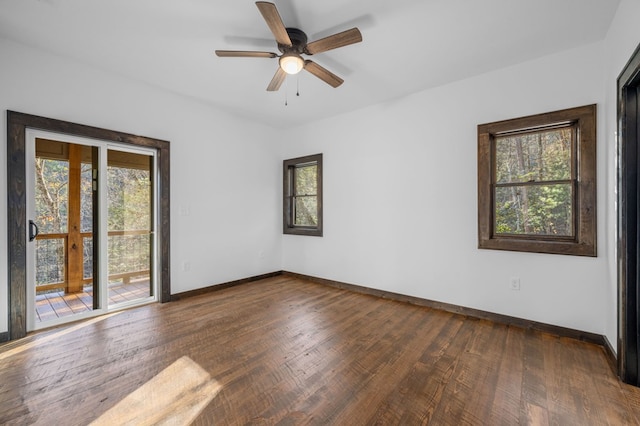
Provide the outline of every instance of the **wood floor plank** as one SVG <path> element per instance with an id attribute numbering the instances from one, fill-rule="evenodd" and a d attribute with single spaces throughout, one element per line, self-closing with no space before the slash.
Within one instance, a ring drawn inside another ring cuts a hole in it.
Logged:
<path id="1" fill-rule="evenodd" d="M 441 406 L 444 389 L 448 384 L 457 363 L 457 357 L 451 355 L 449 348 L 454 336 L 458 334 L 464 322 L 461 317 L 442 313 L 437 315 L 424 339 L 425 348 L 413 363 L 409 363 L 399 374 L 396 380 L 396 384 L 377 407 L 371 406 L 368 423 L 373 424 L 397 424 L 403 418 L 420 418 L 420 422 L 433 420 L 437 408 Z M 405 400 L 413 400 L 417 403 L 406 408 Z"/>
<path id="2" fill-rule="evenodd" d="M 78 294 L 79 299 L 80 299 L 87 309 L 88 310 L 93 310 L 93 299 L 92 295 L 91 295 L 86 292 L 83 292 Z"/>
<path id="3" fill-rule="evenodd" d="M 332 363 L 318 371 L 318 375 L 322 377 L 317 383 L 313 393 L 313 398 L 301 401 L 296 407 L 303 412 L 312 412 L 329 423 L 336 424 L 336 419 L 339 415 L 348 413 L 352 421 L 358 422 L 358 416 L 365 413 L 355 413 L 352 408 L 352 402 L 358 398 L 365 399 L 372 393 L 384 392 L 386 383 L 379 383 L 377 387 L 372 384 L 374 378 L 389 370 L 393 370 L 395 365 L 402 362 L 401 358 L 405 356 L 412 361 L 417 357 L 417 353 L 412 357 L 412 351 L 406 346 L 397 343 L 406 342 L 404 334 L 407 330 L 405 326 L 410 330 L 423 324 L 423 317 L 419 311 L 409 311 L 399 316 L 397 312 L 391 313 L 376 329 L 376 334 L 369 344 L 364 345 L 360 348 L 351 346 L 346 342 L 340 342 L 331 348 Z M 330 375 L 325 371 L 331 367 Z"/>
<path id="4" fill-rule="evenodd" d="M 434 405 L 432 399 L 408 395 L 415 387 L 408 382 L 412 380 L 421 381 L 430 376 L 420 374 L 424 366 L 421 359 L 445 324 L 452 320 L 452 315 L 448 313 L 418 310 L 421 315 L 419 323 L 407 329 L 402 327 L 407 335 L 402 340 L 405 344 L 396 346 L 400 353 L 372 376 L 369 381 L 356 392 L 349 405 L 336 419 L 335 424 L 344 424 L 352 421 L 356 414 L 363 424 L 372 424 L 384 417 L 393 417 L 394 413 L 403 412 L 397 408 L 403 405 L 402 400 L 414 397 L 422 402 L 415 406 L 416 412 L 419 417 L 425 417 Z M 415 365 L 408 371 L 406 366 Z"/>
<path id="5" fill-rule="evenodd" d="M 76 293 L 66 293 L 62 291 L 37 295 L 35 304 L 36 312 L 36 321 L 39 323 L 76 314 L 93 310 L 93 288 L 89 285 L 85 285 L 84 291 Z M 118 285 L 109 288 L 110 299 L 109 302 L 112 305 L 142 298 L 149 297 L 149 281 L 140 281 L 129 284 Z"/>
<path id="6" fill-rule="evenodd" d="M 542 351 L 545 365 L 545 386 L 547 390 L 547 404 L 549 415 L 549 419 L 553 424 L 564 423 L 570 420 L 589 423 L 585 410 L 585 401 L 582 394 L 584 386 L 584 375 L 579 362 L 575 359 L 575 355 L 571 349 L 572 340 L 564 342 L 555 336 L 542 335 L 541 339 L 543 343 L 540 347 Z M 570 395 L 571 401 L 567 401 L 567 395 Z M 563 351 L 558 351 L 558 347 L 562 347 Z"/>
<path id="7" fill-rule="evenodd" d="M 36 312 L 38 321 L 46 321 L 57 318 L 57 316 L 53 308 L 47 298 L 43 296 L 36 297 Z"/>
<path id="8" fill-rule="evenodd" d="M 165 304 L 154 304 L 32 334 L 20 341 L 0 344 L 0 424 L 88 424 L 110 410 L 183 357 L 188 357 L 221 387 L 193 423 L 197 425 L 286 424 L 410 425 L 415 424 L 451 425 L 466 424 L 512 425 L 517 424 L 640 424 L 640 390 L 620 383 L 608 366 L 602 348 L 587 343 L 324 286 L 285 276 L 279 276 Z M 54 303 L 60 303 L 58 294 L 50 296 Z"/>
<path id="9" fill-rule="evenodd" d="M 488 424 L 497 425 L 503 424 L 508 425 L 518 424 L 520 416 L 520 411 L 522 392 L 522 388 L 523 366 L 521 360 L 523 356 L 524 346 L 524 335 L 521 330 L 507 327 L 507 337 L 504 345 L 503 352 L 499 367 L 494 399 L 492 403 L 491 411 Z"/>
<path id="10" fill-rule="evenodd" d="M 67 305 L 71 310 L 75 314 L 89 311 L 88 307 L 84 303 L 78 294 L 68 294 L 63 299 Z"/>
<path id="11" fill-rule="evenodd" d="M 485 320 L 481 320 L 473 325 L 474 333 L 461 355 L 458 370 L 455 374 L 456 387 L 454 391 L 456 396 L 455 400 L 461 404 L 460 411 L 460 424 L 480 424 L 490 417 L 497 386 L 500 365 L 503 357 L 508 357 L 512 355 L 505 351 L 505 344 L 508 331 L 505 327 Z"/>
<path id="12" fill-rule="evenodd" d="M 534 424 L 535 419 L 548 418 L 547 411 L 548 408 L 547 383 L 545 376 L 545 359 L 542 344 L 548 344 L 548 336 L 538 332 L 526 329 L 525 334 L 524 349 L 522 361 L 523 365 L 522 392 L 520 424 Z M 562 422 L 556 424 L 566 424 Z"/>
<path id="13" fill-rule="evenodd" d="M 437 347 L 433 347 L 437 355 L 434 366 L 435 370 L 428 373 L 433 374 L 435 380 L 439 380 L 438 393 L 439 401 L 428 421 L 437 424 L 465 424 L 466 419 L 465 406 L 470 390 L 468 381 L 465 354 L 469 347 L 470 343 L 474 339 L 476 320 L 469 321 L 460 317 L 461 324 L 456 334 L 450 340 L 446 337 L 438 341 Z M 423 390 L 428 392 L 433 386 L 428 386 Z"/>

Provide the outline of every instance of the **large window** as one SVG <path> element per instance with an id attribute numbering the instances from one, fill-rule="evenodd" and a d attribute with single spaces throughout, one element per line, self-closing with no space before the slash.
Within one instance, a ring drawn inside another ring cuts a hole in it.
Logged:
<path id="1" fill-rule="evenodd" d="M 288 234 L 322 236 L 322 153 L 309 156 L 284 160 L 283 165 L 284 202 L 283 209 L 283 233 Z"/>
<path id="2" fill-rule="evenodd" d="M 478 200 L 479 248 L 591 256 L 596 256 L 596 105 L 570 109 L 481 125 L 478 126 Z"/>

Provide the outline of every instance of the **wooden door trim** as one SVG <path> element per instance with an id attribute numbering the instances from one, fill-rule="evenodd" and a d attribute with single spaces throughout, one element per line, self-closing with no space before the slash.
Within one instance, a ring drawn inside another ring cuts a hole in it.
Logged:
<path id="1" fill-rule="evenodd" d="M 160 189 L 160 203 L 158 207 L 161 242 L 159 249 L 160 261 L 160 301 L 164 303 L 171 299 L 170 280 L 170 187 L 170 143 L 167 141 L 48 118 L 7 110 L 7 165 L 8 239 L 8 266 L 9 340 L 17 339 L 26 336 L 27 295 L 26 268 L 27 235 L 26 186 L 26 156 L 25 152 L 27 128 L 55 132 L 70 135 L 141 147 L 156 149 Z"/>
<path id="2" fill-rule="evenodd" d="M 618 374 L 623 381 L 636 386 L 640 386 L 639 329 L 640 311 L 638 305 L 640 295 L 638 285 L 638 238 L 639 200 L 638 193 L 640 188 L 638 176 L 640 146 L 640 113 L 639 109 L 640 87 L 640 44 L 617 79 L 618 154 L 619 158 L 618 183 L 618 221 L 617 225 L 618 243 L 618 340 L 617 344 Z"/>

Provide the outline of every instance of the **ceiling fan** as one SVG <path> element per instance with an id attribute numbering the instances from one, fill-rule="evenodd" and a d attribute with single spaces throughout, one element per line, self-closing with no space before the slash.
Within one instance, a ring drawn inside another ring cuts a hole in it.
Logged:
<path id="1" fill-rule="evenodd" d="M 281 55 L 272 52 L 216 50 L 216 55 L 220 57 L 234 57 L 279 58 L 279 66 L 266 91 L 278 91 L 287 74 L 296 74 L 304 69 L 335 88 L 341 85 L 344 80 L 318 64 L 308 59 L 304 59 L 302 55 L 312 55 L 363 41 L 362 36 L 357 27 L 308 43 L 306 34 L 301 29 L 285 27 L 278 11 L 274 3 L 257 0 L 256 5 L 274 36 Z"/>

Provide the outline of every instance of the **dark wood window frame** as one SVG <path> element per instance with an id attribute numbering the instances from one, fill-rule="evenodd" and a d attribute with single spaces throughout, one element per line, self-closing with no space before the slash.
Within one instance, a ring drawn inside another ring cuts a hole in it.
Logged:
<path id="1" fill-rule="evenodd" d="M 168 141 L 139 136 L 48 118 L 7 110 L 7 183 L 8 205 L 8 266 L 9 340 L 17 339 L 26 336 L 27 295 L 26 268 L 27 247 L 26 174 L 26 130 L 29 128 L 113 142 L 120 144 L 156 149 L 160 188 L 158 212 L 159 218 L 158 222 L 161 241 L 159 249 L 160 261 L 160 302 L 168 302 L 171 296 L 170 283 L 170 204 L 169 199 L 170 145 Z"/>
<path id="2" fill-rule="evenodd" d="M 575 255 L 596 257 L 597 253 L 596 235 L 597 231 L 596 210 L 596 112 L 597 108 L 596 104 L 479 125 L 478 132 L 478 248 L 556 254 Z M 547 237 L 528 234 L 524 235 L 508 235 L 498 234 L 495 230 L 495 140 L 497 136 L 515 132 L 547 128 L 555 125 L 572 123 L 577 131 L 573 156 L 575 160 L 573 209 L 574 215 L 574 236 L 567 238 Z"/>
<path id="3" fill-rule="evenodd" d="M 323 167 L 322 154 L 316 154 L 285 160 L 283 162 L 283 233 L 295 235 L 318 236 L 323 236 L 323 208 L 322 195 Z M 297 167 L 315 163 L 317 166 L 317 192 L 316 196 L 317 200 L 317 226 L 295 226 L 294 219 L 295 210 L 294 205 L 295 201 L 294 186 L 294 171 Z"/>

